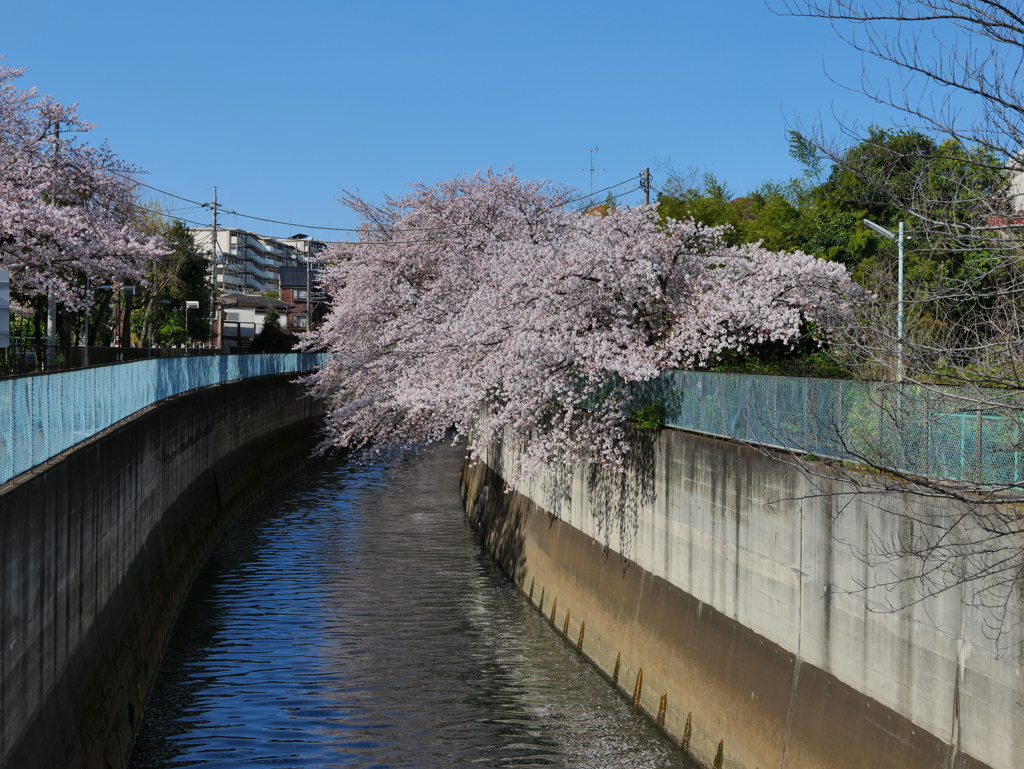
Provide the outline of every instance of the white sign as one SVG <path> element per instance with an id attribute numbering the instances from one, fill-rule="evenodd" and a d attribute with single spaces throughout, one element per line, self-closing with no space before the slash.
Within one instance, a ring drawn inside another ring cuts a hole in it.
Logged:
<path id="1" fill-rule="evenodd" d="M 10 303 L 9 280 L 9 271 L 5 269 L 0 269 L 0 348 L 6 348 L 10 346 L 9 333 L 9 315 Z"/>

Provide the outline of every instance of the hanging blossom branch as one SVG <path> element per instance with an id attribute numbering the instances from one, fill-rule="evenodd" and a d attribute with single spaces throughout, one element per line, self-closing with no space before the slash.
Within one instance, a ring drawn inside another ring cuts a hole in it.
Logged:
<path id="1" fill-rule="evenodd" d="M 330 251 L 323 281 L 334 306 L 323 327 L 306 335 L 305 346 L 333 352 L 321 370 L 307 379 L 311 392 L 327 402 L 326 436 L 322 446 L 381 449 L 443 438 L 454 427 L 456 439 L 468 437 L 474 454 L 503 438 L 523 445 L 523 461 L 508 477 L 515 484 L 543 464 L 581 459 L 620 469 L 628 449 L 625 408 L 632 384 L 651 380 L 666 368 L 709 366 L 723 355 L 772 341 L 793 345 L 809 325 L 822 330 L 849 322 L 848 300 L 861 294 L 843 267 L 802 254 L 773 253 L 755 245 L 725 246 L 720 229 L 674 220 L 660 221 L 654 206 L 613 209 L 605 217 L 563 210 L 559 204 L 572 198 L 571 190 L 489 171 L 429 186 L 417 184 L 410 195 L 375 207 L 350 194 L 342 201 L 367 218 L 363 243 Z"/>

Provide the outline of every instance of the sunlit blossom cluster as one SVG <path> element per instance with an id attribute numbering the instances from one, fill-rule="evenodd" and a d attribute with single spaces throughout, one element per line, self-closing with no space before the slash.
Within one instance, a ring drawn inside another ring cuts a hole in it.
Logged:
<path id="1" fill-rule="evenodd" d="M 31 89 L 19 89 L 16 84 L 23 71 L 0 65 L 0 267 L 11 267 L 12 289 L 22 295 L 50 293 L 60 305 L 81 310 L 87 297 L 79 284 L 87 278 L 95 285 L 112 281 L 141 279 L 145 263 L 164 253 L 162 240 L 140 233 L 134 198 L 135 186 L 127 175 L 134 170 L 117 159 L 107 146 L 92 147 L 80 141 L 93 127 L 77 116 L 77 105 L 66 106 Z"/>
<path id="2" fill-rule="evenodd" d="M 323 327 L 308 336 L 305 344 L 335 353 L 308 384 L 328 405 L 325 446 L 382 448 L 439 439 L 453 432 L 477 453 L 500 438 L 523 446 L 523 463 L 511 477 L 513 483 L 542 464 L 577 458 L 620 468 L 628 447 L 624 408 L 631 384 L 651 379 L 664 369 L 706 367 L 728 352 L 741 352 L 764 342 L 795 343 L 808 327 L 824 330 L 847 321 L 847 300 L 858 291 L 844 267 L 803 254 L 772 253 L 758 246 L 727 246 L 719 230 L 688 221 L 660 220 L 654 207 L 619 207 L 602 217 L 566 209 L 571 190 L 488 171 L 430 186 L 416 185 L 410 195 L 375 206 L 351 194 L 342 199 L 365 220 L 360 243 L 334 247 L 323 280 L 334 306 Z"/>

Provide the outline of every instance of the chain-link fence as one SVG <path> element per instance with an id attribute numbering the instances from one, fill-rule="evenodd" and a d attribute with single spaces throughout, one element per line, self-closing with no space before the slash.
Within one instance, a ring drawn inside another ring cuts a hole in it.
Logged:
<path id="1" fill-rule="evenodd" d="M 652 382 L 639 386 L 634 405 L 651 404 L 662 407 L 664 425 L 815 456 L 845 460 L 985 489 L 1024 490 L 1024 396 L 1014 391 L 930 386 L 890 382 L 870 382 L 670 370 Z"/>
<path id="2" fill-rule="evenodd" d="M 0 484 L 28 470 L 156 401 L 196 388 L 255 376 L 308 371 L 320 365 L 323 356 L 313 353 L 289 353 L 239 356 L 215 356 L 157 359 L 0 380 Z"/>

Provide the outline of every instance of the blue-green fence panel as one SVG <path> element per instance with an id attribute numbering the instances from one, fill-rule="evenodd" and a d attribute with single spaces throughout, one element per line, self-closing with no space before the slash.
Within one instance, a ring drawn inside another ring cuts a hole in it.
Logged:
<path id="1" fill-rule="evenodd" d="M 320 365 L 323 356 L 313 353 L 278 354 L 165 358 L 0 380 L 0 484 L 5 482 L 138 411 L 162 399 L 193 389 L 255 376 L 310 371 Z"/>
<path id="2" fill-rule="evenodd" d="M 1019 393 L 887 382 L 873 382 L 668 370 L 656 381 L 638 385 L 635 403 L 660 403 L 668 426 L 811 455 L 868 464 L 913 475 L 981 487 L 1024 491 L 1024 399 Z"/>

